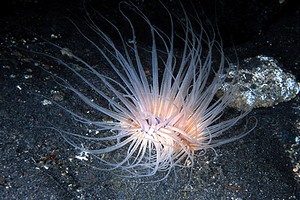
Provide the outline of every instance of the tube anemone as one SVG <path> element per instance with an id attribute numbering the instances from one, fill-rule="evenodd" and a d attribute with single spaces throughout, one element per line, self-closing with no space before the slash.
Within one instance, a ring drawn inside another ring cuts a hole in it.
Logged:
<path id="1" fill-rule="evenodd" d="M 120 170 L 130 177 L 147 177 L 163 172 L 167 176 L 171 170 L 177 168 L 193 167 L 195 154 L 238 139 L 248 133 L 244 132 L 239 135 L 227 138 L 222 136 L 248 113 L 244 112 L 238 116 L 224 121 L 220 120 L 236 89 L 234 85 L 219 98 L 215 99 L 215 95 L 228 76 L 223 67 L 229 67 L 229 61 L 225 58 L 221 43 L 216 42 L 214 34 L 210 35 L 203 28 L 199 19 L 194 18 L 201 31 L 197 34 L 183 8 L 184 20 L 180 22 L 184 32 L 184 36 L 178 36 L 174 32 L 172 15 L 166 10 L 170 18 L 171 30 L 169 35 L 154 26 L 146 16 L 134 4 L 122 2 L 122 4 L 132 7 L 134 12 L 146 22 L 150 32 L 152 45 L 150 50 L 151 70 L 147 72 L 141 59 L 141 49 L 137 44 L 134 25 L 128 16 L 120 9 L 121 13 L 131 27 L 132 41 L 127 43 L 119 28 L 103 17 L 110 26 L 115 30 L 119 37 L 122 45 L 118 47 L 89 17 L 87 22 L 89 26 L 97 35 L 102 43 L 97 43 L 87 36 L 75 25 L 84 38 L 91 44 L 106 61 L 118 78 L 112 78 L 99 72 L 92 66 L 78 56 L 71 54 L 72 60 L 86 70 L 80 73 L 73 65 L 60 58 L 48 55 L 75 74 L 80 80 L 82 84 L 94 91 L 99 99 L 103 99 L 108 103 L 104 105 L 92 99 L 73 84 L 71 84 L 62 78 L 58 78 L 64 86 L 76 94 L 90 108 L 102 114 L 105 118 L 94 120 L 68 109 L 64 108 L 77 122 L 91 127 L 88 135 L 66 131 L 55 128 L 66 140 L 70 144 L 81 151 L 93 156 L 102 164 L 99 168 L 106 170 Z M 179 40 L 184 47 L 181 56 L 175 56 L 174 49 L 174 39 Z M 100 89 L 95 82 L 91 80 L 90 75 L 94 76 L 105 87 Z M 218 58 L 217 71 L 213 66 L 214 58 Z M 157 46 L 158 42 L 163 45 L 159 49 Z M 65 50 L 54 44 L 59 50 Z M 202 50 L 204 44 L 206 51 Z M 111 91 L 108 95 L 105 91 Z"/>

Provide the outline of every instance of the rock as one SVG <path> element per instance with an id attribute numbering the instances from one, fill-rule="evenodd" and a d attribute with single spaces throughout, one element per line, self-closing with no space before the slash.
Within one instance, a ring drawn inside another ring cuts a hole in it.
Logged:
<path id="1" fill-rule="evenodd" d="M 271 107 L 281 102 L 285 102 L 290 100 L 298 94 L 300 90 L 300 82 L 297 82 L 295 76 L 290 73 L 287 73 L 282 70 L 278 61 L 272 57 L 264 56 L 265 55 L 260 55 L 255 57 L 246 59 L 241 62 L 238 69 L 231 69 L 229 73 L 228 82 L 227 79 L 220 90 L 220 95 L 226 90 L 230 88 L 233 83 L 238 86 L 234 94 L 235 96 L 231 102 L 229 106 L 234 108 L 238 110 L 249 110 L 253 108 L 267 107 Z M 232 80 L 235 76 L 237 80 Z"/>

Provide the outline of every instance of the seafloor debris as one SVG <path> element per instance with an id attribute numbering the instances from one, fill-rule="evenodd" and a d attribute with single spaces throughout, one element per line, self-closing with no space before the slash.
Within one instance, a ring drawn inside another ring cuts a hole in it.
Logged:
<path id="1" fill-rule="evenodd" d="M 293 167 L 292 170 L 293 171 L 295 180 L 299 183 L 300 183 L 300 135 L 299 135 L 295 137 L 295 143 L 291 145 L 290 149 L 287 150 L 289 154 L 290 160 L 291 158 L 291 163 Z M 298 121 L 298 125 L 300 124 Z M 298 131 L 300 129 L 299 127 Z"/>
<path id="2" fill-rule="evenodd" d="M 300 82 L 297 82 L 295 76 L 289 73 L 286 73 L 279 67 L 280 65 L 276 59 L 266 56 L 260 55 L 255 57 L 246 59 L 241 62 L 238 70 L 233 70 L 228 73 L 232 76 L 228 78 L 239 77 L 238 79 L 233 82 L 239 86 L 235 93 L 235 97 L 229 106 L 235 108 L 239 110 L 248 110 L 252 108 L 267 107 L 273 106 L 281 102 L 288 101 L 295 97 L 299 93 L 300 89 Z M 224 91 L 228 89 L 232 83 L 232 80 L 227 80 L 223 85 L 221 89 L 220 94 Z"/>

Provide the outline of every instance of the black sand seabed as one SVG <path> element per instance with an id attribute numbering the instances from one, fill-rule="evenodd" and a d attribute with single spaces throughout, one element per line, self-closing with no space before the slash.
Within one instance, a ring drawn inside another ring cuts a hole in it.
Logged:
<path id="1" fill-rule="evenodd" d="M 216 149 L 219 156 L 215 160 L 213 156 L 198 159 L 191 182 L 188 183 L 188 176 L 183 172 L 177 172 L 178 181 L 174 181 L 174 174 L 162 182 L 149 184 L 143 184 L 119 177 L 111 173 L 95 170 L 86 163 L 74 158 L 78 153 L 60 137 L 51 130 L 31 127 L 45 126 L 49 122 L 59 124 L 61 128 L 70 128 L 72 124 L 66 123 L 68 115 L 54 106 L 43 106 L 41 101 L 45 99 L 32 93 L 51 94 L 50 90 L 57 90 L 57 83 L 52 80 L 47 73 L 40 68 L 35 66 L 30 54 L 20 54 L 16 47 L 21 47 L 28 44 L 32 45 L 33 35 L 18 25 L 22 25 L 47 38 L 52 34 L 62 36 L 57 40 L 61 45 L 79 53 L 87 42 L 82 40 L 73 41 L 73 34 L 78 34 L 67 19 L 63 17 L 76 13 L 79 9 L 78 5 L 83 5 L 78 1 L 66 1 L 58 3 L 54 1 L 9 1 L 8 6 L 1 5 L 0 38 L 0 145 L 0 199 L 296 199 L 300 198 L 299 186 L 295 180 L 289 155 L 286 151 L 294 141 L 299 132 L 296 125 L 299 121 L 300 112 L 299 107 L 300 100 L 299 95 L 294 99 L 271 108 L 255 109 L 250 113 L 258 119 L 258 125 L 252 133 L 240 140 Z M 300 6 L 289 1 L 285 1 L 281 4 L 277 1 L 252 1 L 252 5 L 233 2 L 231 7 L 226 1 L 219 1 L 218 6 L 208 4 L 209 9 L 223 12 L 224 19 L 216 14 L 221 33 L 226 45 L 225 50 L 230 55 L 235 56 L 235 51 L 240 59 L 256 56 L 261 54 L 271 56 L 283 64 L 283 69 L 292 73 L 300 80 Z M 113 1 L 103 1 L 102 10 L 114 17 L 118 11 L 114 6 L 117 4 Z M 60 102 L 64 105 L 78 105 L 81 101 L 69 97 L 66 92 Z M 158 2 L 152 2 L 146 6 L 144 12 L 155 13 L 152 9 Z M 67 72 L 59 68 L 64 76 L 68 76 Z M 210 160 L 209 164 L 203 164 L 203 159 Z M 102 59 L 93 55 L 90 59 Z M 227 37 L 230 28 L 233 33 Z M 99 3 L 95 6 L 102 7 Z M 226 30 L 226 26 L 231 27 Z"/>

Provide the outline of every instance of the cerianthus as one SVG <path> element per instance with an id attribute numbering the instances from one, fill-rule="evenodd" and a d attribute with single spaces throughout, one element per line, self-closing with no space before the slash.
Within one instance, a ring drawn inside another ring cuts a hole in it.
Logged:
<path id="1" fill-rule="evenodd" d="M 94 101 L 77 87 L 63 80 L 64 86 L 76 94 L 90 108 L 106 116 L 107 121 L 103 119 L 94 120 L 66 108 L 63 108 L 73 116 L 77 122 L 94 127 L 88 136 L 83 134 L 56 129 L 70 144 L 81 151 L 94 156 L 103 165 L 99 168 L 106 170 L 113 170 L 118 169 L 130 177 L 149 177 L 161 172 L 167 177 L 169 173 L 177 168 L 190 168 L 194 166 L 194 156 L 200 152 L 205 153 L 207 149 L 212 149 L 218 146 L 238 139 L 245 135 L 247 131 L 232 137 L 224 137 L 225 133 L 247 114 L 244 112 L 233 118 L 221 120 L 225 109 L 233 97 L 237 87 L 233 85 L 216 100 L 215 95 L 228 76 L 224 68 L 230 65 L 224 54 L 221 43 L 216 41 L 214 33 L 210 34 L 204 30 L 199 18 L 192 18 L 200 29 L 197 33 L 188 15 L 183 8 L 184 16 L 180 23 L 185 33 L 180 36 L 175 33 L 173 24 L 174 16 L 166 9 L 169 16 L 171 30 L 169 34 L 154 26 L 150 21 L 134 4 L 122 2 L 121 5 L 129 5 L 135 13 L 147 24 L 151 37 L 151 44 L 150 53 L 151 67 L 147 66 L 148 72 L 141 59 L 141 52 L 146 50 L 139 47 L 132 20 L 120 9 L 121 13 L 131 28 L 132 41 L 126 40 L 119 28 L 104 18 L 109 25 L 115 30 L 120 39 L 121 47 L 117 46 L 103 30 L 99 27 L 88 17 L 88 26 L 100 37 L 101 43 L 97 43 L 83 33 L 77 28 L 84 38 L 95 48 L 113 70 L 118 79 L 103 74 L 78 56 L 71 55 L 72 59 L 84 69 L 85 73 L 76 70 L 74 66 L 58 58 L 54 58 L 75 74 L 85 86 L 94 91 L 99 98 L 107 101 L 107 106 Z M 183 45 L 182 53 L 177 56 L 174 52 L 174 39 Z M 110 94 L 101 89 L 89 78 L 88 74 L 92 74 Z M 160 48 L 156 47 L 159 41 Z M 217 66 L 214 59 L 218 60 Z"/>

